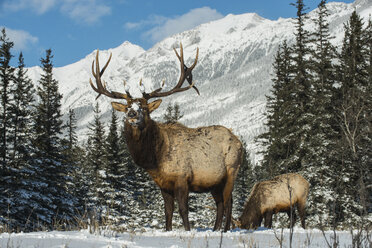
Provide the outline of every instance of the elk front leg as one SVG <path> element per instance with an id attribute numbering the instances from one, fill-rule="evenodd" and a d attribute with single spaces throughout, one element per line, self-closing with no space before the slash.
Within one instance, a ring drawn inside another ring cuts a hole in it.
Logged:
<path id="1" fill-rule="evenodd" d="M 166 223 L 166 231 L 171 231 L 172 229 L 172 220 L 174 209 L 174 197 L 173 193 L 170 193 L 164 190 L 161 190 L 162 195 L 164 200 L 165 213 Z"/>
<path id="2" fill-rule="evenodd" d="M 179 210 L 180 215 L 183 221 L 183 224 L 186 231 L 190 231 L 190 226 L 188 216 L 188 209 L 189 211 L 188 202 L 188 196 L 189 192 L 188 189 L 187 182 L 183 182 L 185 183 L 179 184 L 177 185 L 175 191 L 175 196 L 177 200 L 178 204 Z"/>
<path id="3" fill-rule="evenodd" d="M 215 224 L 213 230 L 214 231 L 221 229 L 223 216 L 224 210 L 223 203 L 223 199 L 222 190 L 220 189 L 216 189 L 211 192 L 216 204 L 217 209 L 216 218 Z"/>
<path id="4" fill-rule="evenodd" d="M 264 226 L 267 228 L 272 228 L 272 219 L 273 211 L 271 210 L 267 210 L 264 214 Z"/>

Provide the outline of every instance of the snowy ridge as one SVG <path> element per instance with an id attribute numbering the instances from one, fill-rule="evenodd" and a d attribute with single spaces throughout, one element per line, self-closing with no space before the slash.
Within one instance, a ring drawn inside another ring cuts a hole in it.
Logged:
<path id="1" fill-rule="evenodd" d="M 194 58 L 198 46 L 200 51 L 198 64 L 194 70 L 194 79 L 202 96 L 197 95 L 193 89 L 163 99 L 161 107 L 153 113 L 153 118 L 158 119 L 163 115 L 169 102 L 178 103 L 184 113 L 181 122 L 188 126 L 193 127 L 219 124 L 232 129 L 236 135 L 241 136 L 246 142 L 251 152 L 251 159 L 256 162 L 261 158 L 255 155 L 259 149 L 254 142 L 254 137 L 264 131 L 265 95 L 270 94 L 273 58 L 279 44 L 286 38 L 290 43 L 293 39 L 294 27 L 294 20 L 281 18 L 274 20 L 265 19 L 253 13 L 238 15 L 228 15 L 222 19 L 201 25 L 193 29 L 172 36 L 156 44 L 150 49 L 146 51 L 140 47 L 129 42 L 125 42 L 119 47 L 100 52 L 100 62 L 102 67 L 111 51 L 113 55 L 112 60 L 103 77 L 111 89 L 118 91 L 123 91 L 123 79 L 131 86 L 131 94 L 138 97 L 140 93 L 138 83 L 142 77 L 147 92 L 157 88 L 164 78 L 168 87 L 172 87 L 179 77 L 179 63 L 173 51 L 173 47 L 178 48 L 181 40 L 183 44 L 186 64 L 191 64 Z M 89 86 L 89 78 L 92 78 L 91 67 L 95 55 L 94 51 L 83 59 L 73 64 L 55 69 L 54 74 L 60 85 L 60 92 L 64 95 L 62 104 L 63 112 L 67 113 L 69 108 L 74 108 L 78 119 L 78 133 L 81 141 L 85 141 L 88 123 L 93 120 L 93 107 L 95 103 L 96 94 Z M 332 3 L 328 4 L 331 31 L 336 44 L 340 44 L 343 36 L 343 24 L 355 9 L 366 21 L 372 12 L 372 4 L 370 0 L 358 0 L 352 4 L 338 3 Z M 101 96 L 98 100 L 103 114 L 103 121 L 108 124 L 111 110 L 110 99 Z M 40 75 L 41 70 L 37 67 L 28 68 L 28 75 L 36 82 Z M 316 12 L 312 11 L 309 15 L 314 19 Z"/>

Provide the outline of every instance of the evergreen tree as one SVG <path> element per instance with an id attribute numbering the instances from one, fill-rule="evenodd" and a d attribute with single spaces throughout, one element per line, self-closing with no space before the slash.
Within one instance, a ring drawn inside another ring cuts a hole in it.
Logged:
<path id="1" fill-rule="evenodd" d="M 271 91 L 271 95 L 266 96 L 267 100 L 267 110 L 266 114 L 268 131 L 258 137 L 259 141 L 266 147 L 264 154 L 262 165 L 262 169 L 257 174 L 258 180 L 268 179 L 277 175 L 286 170 L 286 166 L 284 162 L 293 151 L 294 147 L 292 140 L 287 138 L 293 129 L 291 123 L 288 119 L 290 115 L 291 106 L 293 99 L 292 89 L 293 71 L 291 49 L 285 40 L 282 45 L 280 45 L 273 64 L 275 75 L 273 79 L 273 88 Z"/>
<path id="2" fill-rule="evenodd" d="M 12 150 L 10 154 L 10 159 L 9 164 L 13 172 L 8 185 L 12 196 L 12 200 L 9 204 L 9 214 L 16 224 L 17 228 L 23 228 L 24 222 L 28 216 L 29 212 L 25 209 L 29 207 L 28 199 L 30 186 L 26 176 L 30 168 L 32 161 L 33 148 L 31 142 L 33 135 L 32 125 L 34 93 L 35 93 L 32 81 L 27 77 L 22 52 L 19 57 L 18 66 L 14 80 L 14 86 L 10 92 L 13 100 L 11 105 L 9 106 L 12 128 L 8 135 L 12 143 Z"/>
<path id="3" fill-rule="evenodd" d="M 77 123 L 76 115 L 74 110 L 70 108 L 69 111 L 66 126 L 67 131 L 65 139 L 63 140 L 64 146 L 63 154 L 64 154 L 66 166 L 70 167 L 71 171 L 69 172 L 68 177 L 72 179 L 68 181 L 67 188 L 70 194 L 74 196 L 76 200 L 76 204 L 75 208 L 81 215 L 85 210 L 85 197 L 88 191 L 87 185 L 86 185 L 83 165 L 84 159 L 84 153 L 83 149 L 79 146 L 78 142 L 78 138 L 76 133 Z"/>
<path id="4" fill-rule="evenodd" d="M 345 34 L 337 74 L 338 81 L 340 85 L 335 101 L 338 108 L 338 117 L 339 131 L 341 135 L 337 149 L 341 164 L 339 171 L 341 175 L 339 193 L 342 196 L 340 209 L 340 220 L 347 225 L 357 223 L 360 216 L 366 214 L 366 206 L 360 201 L 363 199 L 368 199 L 366 195 L 366 185 L 370 169 L 371 155 L 370 141 L 371 137 L 370 124 L 371 94 L 371 84 L 369 80 L 368 69 L 368 56 L 366 46 L 365 30 L 363 28 L 363 22 L 359 15 L 354 11 L 345 27 Z"/>
<path id="5" fill-rule="evenodd" d="M 167 123 L 174 123 L 179 121 L 183 116 L 183 114 L 181 113 L 179 104 L 175 103 L 173 106 L 170 102 L 167 107 L 166 112 L 163 116 L 164 121 Z"/>
<path id="6" fill-rule="evenodd" d="M 0 131 L 0 142 L 1 140 L 0 149 L 0 153 L 1 165 L 2 169 L 8 168 L 7 163 L 9 159 L 9 146 L 8 144 L 9 138 L 8 136 L 10 128 L 10 119 L 11 117 L 9 111 L 10 105 L 11 103 L 10 92 L 14 78 L 14 68 L 10 66 L 10 62 L 13 56 L 11 53 L 11 50 L 15 44 L 11 41 L 10 41 L 6 34 L 5 28 L 3 28 L 2 33 L 0 39 L 1 43 L 0 52 L 0 79 L 1 107 L 0 118 L 1 122 Z"/>
<path id="7" fill-rule="evenodd" d="M 119 155 L 121 159 L 121 164 L 120 168 L 123 170 L 122 172 L 124 176 L 122 184 L 122 193 L 124 201 L 121 212 L 122 213 L 121 218 L 123 219 L 124 223 L 127 227 L 134 227 L 136 219 L 137 209 L 139 209 L 138 203 L 137 201 L 138 195 L 136 194 L 137 190 L 137 180 L 136 178 L 138 167 L 133 161 L 128 149 L 126 140 L 125 136 L 124 125 L 121 125 L 119 133 L 119 149 L 120 147 Z"/>
<path id="8" fill-rule="evenodd" d="M 109 132 L 106 139 L 106 147 L 107 165 L 106 170 L 108 186 L 110 186 L 106 190 L 106 194 L 105 198 L 107 207 L 107 209 L 110 209 L 109 216 L 110 220 L 116 222 L 117 225 L 123 222 L 123 217 L 125 208 L 124 195 L 125 195 L 123 182 L 125 181 L 125 177 L 124 160 L 121 156 L 120 141 L 119 133 L 118 118 L 114 109 L 112 111 L 110 127 L 109 128 Z"/>
<path id="9" fill-rule="evenodd" d="M 32 82 L 26 74 L 27 70 L 23 67 L 25 67 L 23 55 L 21 52 L 19 56 L 18 66 L 14 82 L 15 82 L 14 87 L 11 92 L 13 97 L 13 103 L 10 108 L 12 114 L 11 116 L 11 120 L 14 127 L 10 135 L 13 143 L 12 145 L 13 149 L 11 156 L 11 160 L 14 168 L 24 167 L 28 163 L 32 149 L 31 139 L 32 135 L 33 114 L 34 112 L 33 106 L 35 98 L 35 90 Z"/>
<path id="10" fill-rule="evenodd" d="M 258 181 L 253 171 L 254 169 L 249 157 L 249 153 L 248 152 L 246 143 L 244 141 L 243 145 L 244 147 L 243 162 L 240 167 L 238 175 L 234 184 L 233 198 L 234 202 L 233 204 L 234 208 L 233 210 L 236 214 L 236 216 L 240 216 L 243 211 L 243 209 L 254 184 Z"/>
<path id="11" fill-rule="evenodd" d="M 371 132 L 370 130 L 364 130 L 365 136 L 363 142 L 364 143 L 363 148 L 365 156 L 362 160 L 364 163 L 362 164 L 363 170 L 362 170 L 364 174 L 363 179 L 365 186 L 366 196 L 365 194 L 366 199 L 362 199 L 362 204 L 367 208 L 364 210 L 371 214 L 372 210 L 372 205 L 371 201 L 372 197 L 372 177 L 371 173 L 368 173 L 369 169 L 368 165 L 372 164 L 372 149 L 370 145 L 368 145 L 372 143 Z M 366 94 L 366 109 L 372 109 L 372 48 L 372 18 L 370 17 L 368 21 L 368 24 L 365 30 L 364 34 L 365 52 L 364 56 L 366 61 L 367 81 Z M 372 123 L 371 116 L 367 111 L 366 122 Z"/>
<path id="12" fill-rule="evenodd" d="M 305 30 L 304 26 L 307 19 L 306 10 L 303 0 L 297 0 L 295 4 L 293 4 L 297 10 L 295 41 L 295 43 L 292 49 L 293 67 L 293 78 L 290 83 L 291 97 L 291 101 L 286 112 L 286 121 L 290 128 L 288 131 L 288 135 L 284 138 L 289 145 L 287 158 L 282 168 L 282 172 L 300 172 L 305 166 L 304 156 L 308 151 L 309 147 L 307 142 L 309 137 L 309 132 L 313 116 L 310 111 L 311 103 L 311 79 L 309 58 L 311 54 L 310 45 L 310 37 L 309 31 Z"/>
<path id="13" fill-rule="evenodd" d="M 12 186 L 12 178 L 16 177 L 16 173 L 9 163 L 10 161 L 10 154 L 12 150 L 11 146 L 12 144 L 10 133 L 12 129 L 10 108 L 13 100 L 10 95 L 11 88 L 14 81 L 14 68 L 10 66 L 10 62 L 13 56 L 10 51 L 15 44 L 9 40 L 6 34 L 5 28 L 3 28 L 0 38 L 1 45 L 0 48 L 0 116 L 0 175 L 1 173 L 0 182 L 0 192 L 4 192 L 0 196 L 0 224 L 2 219 L 9 219 L 9 208 L 10 200 L 14 192 L 15 185 Z"/>
<path id="14" fill-rule="evenodd" d="M 89 179 L 88 185 L 89 189 L 88 196 L 89 202 L 87 207 L 92 214 L 96 214 L 98 218 L 102 218 L 102 207 L 104 199 L 103 189 L 105 181 L 103 181 L 107 178 L 106 169 L 106 161 L 105 138 L 105 133 L 104 126 L 101 120 L 101 113 L 98 102 L 94 109 L 94 118 L 93 122 L 89 124 L 89 134 L 87 148 L 87 154 L 86 165 L 85 165 Z"/>
<path id="15" fill-rule="evenodd" d="M 42 204 L 42 208 L 48 210 L 37 209 L 37 211 L 44 211 L 38 213 L 39 216 L 46 225 L 50 226 L 63 219 L 67 218 L 72 218 L 73 212 L 73 197 L 67 192 L 66 185 L 71 168 L 64 164 L 65 160 L 63 156 L 63 146 L 61 137 L 63 125 L 61 109 L 61 102 L 62 96 L 58 91 L 58 83 L 53 77 L 52 51 L 49 48 L 46 52 L 46 57 L 41 59 L 43 73 L 39 81 L 39 85 L 37 89 L 39 100 L 36 106 L 36 110 L 34 124 L 35 135 L 34 144 L 36 151 L 35 162 L 39 168 L 37 172 L 37 177 L 41 184 L 37 190 L 40 195 L 40 204 Z"/>
<path id="16" fill-rule="evenodd" d="M 326 1 L 322 0 L 318 6 L 317 17 L 314 21 L 316 25 L 316 29 L 313 35 L 313 40 L 315 49 L 312 52 L 311 61 L 313 86 L 312 91 L 310 112 L 313 117 L 307 140 L 308 149 L 303 159 L 306 166 L 303 169 L 305 175 L 310 184 L 310 188 L 308 200 L 313 203 L 308 208 L 307 215 L 308 223 L 312 224 L 319 223 L 321 220 L 324 225 L 325 222 L 332 223 L 332 219 L 328 217 L 334 215 L 332 206 L 335 204 L 336 195 L 334 190 L 337 164 L 334 149 L 336 142 L 338 136 L 334 129 L 335 121 L 335 111 L 332 102 L 335 89 L 333 85 L 335 84 L 335 69 L 332 61 L 336 58 L 336 54 L 335 49 L 331 43 L 331 38 L 327 18 L 329 14 L 326 5 Z"/>

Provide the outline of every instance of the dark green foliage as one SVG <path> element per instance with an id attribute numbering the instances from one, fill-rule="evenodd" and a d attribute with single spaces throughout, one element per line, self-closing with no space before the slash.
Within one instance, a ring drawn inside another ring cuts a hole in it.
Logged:
<path id="1" fill-rule="evenodd" d="M 240 216 L 243 211 L 245 203 L 251 191 L 253 186 L 259 179 L 255 177 L 254 169 L 250 160 L 248 151 L 247 147 L 245 143 L 243 143 L 244 151 L 243 158 L 243 162 L 240 167 L 238 175 L 234 184 L 233 199 L 234 200 L 233 205 L 234 206 L 233 210 L 236 214 L 236 216 Z"/>
<path id="2" fill-rule="evenodd" d="M 341 180 L 340 194 L 343 196 L 341 206 L 341 219 L 349 225 L 358 220 L 357 216 L 362 216 L 366 214 L 370 199 L 368 196 L 367 185 L 370 181 L 371 147 L 371 131 L 370 127 L 371 119 L 370 111 L 372 108 L 371 99 L 370 62 L 370 42 L 369 25 L 365 30 L 363 27 L 363 22 L 359 15 L 354 11 L 345 27 L 345 35 L 343 45 L 339 59 L 340 63 L 337 69 L 337 80 L 340 86 L 337 90 L 337 99 L 335 99 L 337 114 L 338 131 L 340 132 L 340 139 L 337 148 L 337 153 L 340 162 L 343 166 L 339 169 L 347 180 Z"/>
<path id="3" fill-rule="evenodd" d="M 86 196 L 88 192 L 88 188 L 85 182 L 86 175 L 84 173 L 84 162 L 85 152 L 83 148 L 79 146 L 78 142 L 78 138 L 76 132 L 77 125 L 77 121 L 75 113 L 73 109 L 69 109 L 68 118 L 66 125 L 67 132 L 64 140 L 63 141 L 63 154 L 65 158 L 64 164 L 72 169 L 69 172 L 67 176 L 71 178 L 71 182 L 69 179 L 69 184 L 67 187 L 68 192 L 76 198 L 76 202 L 74 212 L 81 213 L 85 212 L 86 200 Z"/>
<path id="4" fill-rule="evenodd" d="M 166 112 L 163 116 L 164 121 L 167 123 L 174 123 L 179 121 L 183 116 L 183 114 L 181 113 L 179 104 L 175 103 L 173 106 L 170 102 L 167 107 Z"/>
<path id="5" fill-rule="evenodd" d="M 10 107 L 12 130 L 9 134 L 10 139 L 12 143 L 9 147 L 12 147 L 9 164 L 13 171 L 10 182 L 8 185 L 12 201 L 9 202 L 9 212 L 10 218 L 16 222 L 12 228 L 17 227 L 19 229 L 24 226 L 31 207 L 27 197 L 33 192 L 30 192 L 30 181 L 28 181 L 28 173 L 32 165 L 32 156 L 34 152 L 32 144 L 32 139 L 33 135 L 32 124 L 34 96 L 35 92 L 31 80 L 27 77 L 22 52 L 19 57 L 18 66 L 15 76 L 14 82 L 14 86 L 10 92 L 13 97 L 13 101 Z"/>
<path id="6" fill-rule="evenodd" d="M 291 50 L 286 41 L 285 40 L 279 48 L 273 65 L 275 73 L 275 77 L 273 80 L 273 88 L 271 92 L 271 95 L 267 96 L 267 111 L 266 113 L 268 132 L 262 134 L 258 138 L 267 148 L 264 154 L 263 167 L 266 169 L 260 173 L 259 179 L 267 179 L 279 174 L 287 169 L 283 162 L 294 152 L 293 140 L 287 138 L 293 131 L 292 123 L 290 119 L 290 115 L 291 105 L 293 101 L 293 94 L 291 94 L 293 75 L 293 70 L 291 54 Z"/>
<path id="7" fill-rule="evenodd" d="M 124 220 L 126 216 L 127 208 L 126 203 L 125 184 L 124 186 L 125 178 L 125 165 L 124 161 L 128 158 L 122 156 L 122 151 L 119 133 L 119 127 L 118 118 L 115 111 L 112 109 L 112 115 L 111 122 L 109 128 L 109 132 L 106 139 L 106 151 L 107 163 L 105 168 L 107 177 L 106 179 L 107 187 L 104 191 L 106 192 L 105 199 L 105 203 L 108 209 L 107 216 L 112 223 L 119 224 L 123 224 Z"/>
<path id="8" fill-rule="evenodd" d="M 14 82 L 14 68 L 10 66 L 10 62 L 13 56 L 11 53 L 11 50 L 14 45 L 14 43 L 10 41 L 6 34 L 5 28 L 3 27 L 2 32 L 0 39 L 1 44 L 0 51 L 0 92 L 1 96 L 0 119 L 0 142 L 1 140 L 0 149 L 0 164 L 5 173 L 9 168 L 7 164 L 9 160 L 9 149 L 8 144 L 9 140 L 8 133 L 9 135 L 11 117 L 9 111 L 12 99 L 11 100 L 10 92 L 12 85 Z"/>
<path id="9" fill-rule="evenodd" d="M 101 120 L 101 116 L 99 107 L 98 102 L 94 109 L 94 118 L 93 122 L 89 124 L 89 135 L 87 143 L 87 155 L 85 165 L 87 171 L 88 179 L 88 188 L 89 186 L 88 199 L 89 199 L 88 208 L 92 211 L 102 211 L 102 209 L 94 209 L 99 207 L 103 198 L 103 192 L 100 191 L 103 185 L 102 179 L 106 176 L 106 171 L 104 170 L 106 165 L 105 135 L 104 127 Z"/>
<path id="10" fill-rule="evenodd" d="M 63 155 L 63 143 L 61 137 L 63 125 L 61 109 L 61 102 L 62 96 L 58 91 L 58 83 L 53 77 L 52 51 L 50 49 L 46 51 L 46 57 L 41 59 L 43 73 L 39 82 L 37 93 L 39 100 L 36 106 L 34 118 L 34 124 L 35 136 L 33 143 L 35 150 L 35 154 L 34 165 L 37 169 L 35 177 L 39 184 L 35 191 L 39 193 L 40 199 L 36 199 L 40 207 L 35 208 L 36 214 L 35 222 L 41 219 L 40 222 L 50 228 L 56 219 L 59 220 L 72 218 L 73 204 L 74 200 L 72 195 L 67 190 L 67 186 L 71 180 L 68 176 L 72 169 L 64 164 L 65 159 Z"/>
<path id="11" fill-rule="evenodd" d="M 367 212 L 370 205 L 370 183 L 369 168 L 367 164 L 371 164 L 371 134 L 370 127 L 371 91 L 370 76 L 371 47 L 370 42 L 370 25 L 365 28 L 359 16 L 354 12 L 345 26 L 345 36 L 341 52 L 338 56 L 336 50 L 332 45 L 327 19 L 328 13 L 324 0 L 319 4 L 318 15 L 314 22 L 316 28 L 310 39 L 309 33 L 303 29 L 303 4 L 301 0 L 294 4 L 297 8 L 296 41 L 290 48 L 284 43 L 280 46 L 273 65 L 275 73 L 272 94 L 267 97 L 267 123 L 268 131 L 259 137 L 259 141 L 266 147 L 262 167 L 259 171 L 259 178 L 270 178 L 275 175 L 287 172 L 298 172 L 303 174 L 310 183 L 310 189 L 308 209 L 308 222 L 312 225 L 351 225 L 360 224 Z"/>
<path id="12" fill-rule="evenodd" d="M 0 196 L 0 224 L 7 221 L 9 218 L 8 214 L 9 204 L 9 198 L 12 197 L 15 185 L 11 181 L 15 174 L 9 163 L 10 159 L 10 148 L 9 144 L 11 141 L 9 137 L 9 133 L 11 129 L 11 118 L 10 109 L 11 103 L 10 92 L 14 78 L 14 69 L 10 65 L 10 61 L 12 57 L 11 50 L 14 44 L 7 37 L 5 29 L 3 27 L 0 39 L 1 44 L 0 49 L 0 121 L 0 192 L 4 192 Z"/>
<path id="13" fill-rule="evenodd" d="M 309 137 L 306 141 L 308 148 L 307 152 L 304 156 L 304 166 L 302 170 L 308 181 L 310 182 L 311 188 L 308 198 L 310 202 L 316 203 L 316 207 L 308 207 L 308 218 L 309 222 L 316 222 L 320 220 L 324 222 L 331 220 L 335 215 L 330 209 L 337 199 L 334 189 L 336 184 L 336 174 L 333 168 L 336 164 L 334 159 L 335 155 L 334 149 L 338 135 L 334 129 L 335 125 L 335 110 L 332 102 L 335 91 L 335 67 L 332 62 L 336 57 L 336 50 L 331 43 L 332 38 L 329 33 L 329 26 L 327 21 L 328 11 L 324 0 L 318 5 L 317 17 L 314 21 L 316 28 L 313 37 L 314 48 L 312 52 L 310 63 L 312 71 L 312 91 L 311 104 L 309 112 L 313 118 L 311 124 L 311 129 L 307 131 Z"/>

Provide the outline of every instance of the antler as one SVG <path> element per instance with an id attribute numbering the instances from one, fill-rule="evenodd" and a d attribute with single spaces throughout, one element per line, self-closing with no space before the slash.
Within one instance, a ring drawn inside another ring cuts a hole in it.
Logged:
<path id="1" fill-rule="evenodd" d="M 162 97 L 166 96 L 179 92 L 185 91 L 191 88 L 194 88 L 200 96 L 198 89 L 194 86 L 194 82 L 192 82 L 192 71 L 196 65 L 197 63 L 199 52 L 199 48 L 197 48 L 196 57 L 193 64 L 189 68 L 184 64 L 183 51 L 182 42 L 180 45 L 180 56 L 178 53 L 175 48 L 173 48 L 180 62 L 181 70 L 181 74 L 178 82 L 174 88 L 170 90 L 165 92 L 161 92 L 162 88 L 162 87 L 157 89 L 150 93 L 143 93 L 143 97 L 148 100 L 148 99 L 156 97 Z M 184 88 L 181 87 L 186 79 L 188 80 L 189 86 L 183 87 Z"/>
<path id="2" fill-rule="evenodd" d="M 92 63 L 92 73 L 95 78 L 97 86 L 96 88 L 91 79 L 90 80 L 90 84 L 93 89 L 98 93 L 98 95 L 96 99 L 102 95 L 102 94 L 115 99 L 121 99 L 130 100 L 132 96 L 130 96 L 127 91 L 127 95 L 119 92 L 111 91 L 107 90 L 107 86 L 105 82 L 101 79 L 101 77 L 106 69 L 111 59 L 112 55 L 112 53 L 111 53 L 109 58 L 102 70 L 100 72 L 99 59 L 99 51 L 97 48 L 96 60 L 95 58 L 96 64 L 94 67 L 94 60 Z M 95 71 L 94 69 L 95 66 Z"/>

